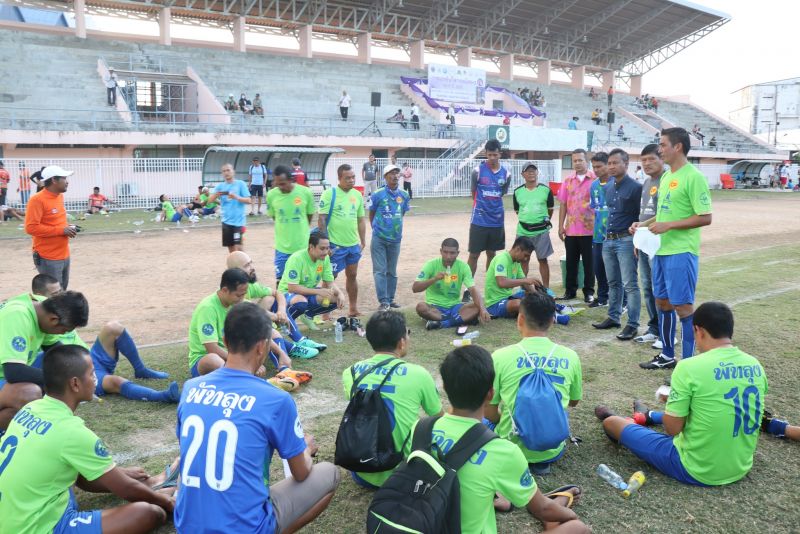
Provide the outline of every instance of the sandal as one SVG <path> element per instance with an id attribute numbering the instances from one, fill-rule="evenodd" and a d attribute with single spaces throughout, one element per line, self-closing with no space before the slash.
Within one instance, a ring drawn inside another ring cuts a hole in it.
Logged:
<path id="1" fill-rule="evenodd" d="M 168 464 L 165 469 L 166 478 L 163 482 L 152 487 L 151 490 L 156 491 L 162 489 L 177 487 L 177 481 L 179 474 L 179 468 L 174 471 L 171 470 L 171 464 Z"/>
<path id="2" fill-rule="evenodd" d="M 573 484 L 569 484 L 558 488 L 544 494 L 544 496 L 551 499 L 555 499 L 557 497 L 565 497 L 569 500 L 566 505 L 567 508 L 572 508 L 573 502 L 574 500 L 582 495 L 582 489 L 578 486 Z M 578 493 L 574 494 L 569 490 L 574 488 L 578 488 Z"/>

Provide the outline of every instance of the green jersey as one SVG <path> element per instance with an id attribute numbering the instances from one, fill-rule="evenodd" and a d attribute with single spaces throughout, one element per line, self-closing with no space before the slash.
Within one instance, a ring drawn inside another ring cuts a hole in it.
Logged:
<path id="1" fill-rule="evenodd" d="M 675 172 L 668 171 L 662 176 L 658 192 L 658 202 L 656 216 L 656 222 L 670 222 L 685 219 L 695 215 L 711 214 L 712 209 L 709 189 L 706 177 L 691 164 L 688 163 Z M 671 230 L 661 235 L 661 245 L 656 255 L 671 255 L 689 252 L 699 257 L 700 241 L 700 227 L 686 230 Z"/>
<path id="2" fill-rule="evenodd" d="M 722 485 L 738 481 L 750 471 L 758 439 L 767 390 L 767 380 L 765 372 L 758 360 L 735 347 L 715 349 L 679 362 L 672 375 L 670 395 L 664 412 L 670 415 L 685 418 L 685 425 L 681 433 L 674 437 L 673 443 L 687 472 L 700 482 L 709 485 Z"/>
<path id="3" fill-rule="evenodd" d="M 199 198 L 201 202 L 205 208 L 212 209 L 216 208 L 219 205 L 217 201 L 212 202 L 208 202 L 209 195 L 202 193 Z"/>
<path id="4" fill-rule="evenodd" d="M 216 292 L 202 299 L 193 312 L 189 328 L 189 364 L 190 368 L 207 353 L 204 343 L 217 343 L 220 347 L 224 347 L 224 323 L 229 309 L 223 306 Z"/>
<path id="5" fill-rule="evenodd" d="M 321 282 L 333 282 L 334 279 L 330 261 L 330 257 L 326 255 L 324 259 L 315 261 L 311 258 L 307 250 L 302 250 L 292 254 L 285 263 L 284 274 L 280 281 L 278 289 L 284 293 L 289 292 L 289 284 L 299 285 L 311 289 L 318 287 Z"/>
<path id="6" fill-rule="evenodd" d="M 497 534 L 497 528 L 493 501 L 496 493 L 502 494 L 516 507 L 526 507 L 538 488 L 528 468 L 528 463 L 519 448 L 509 441 L 502 439 L 494 439 L 482 447 L 457 472 L 460 488 L 461 530 L 464 534 Z M 445 455 L 461 437 L 473 426 L 481 423 L 475 419 L 445 414 L 434 424 L 433 441 Z M 409 442 L 406 447 L 406 457 L 410 452 L 411 446 Z"/>
<path id="7" fill-rule="evenodd" d="M 392 435 L 397 451 L 402 450 L 411 428 L 417 421 L 420 408 L 428 415 L 438 414 L 442 409 L 440 398 L 432 376 L 426 369 L 418 365 L 405 362 L 396 368 L 381 389 L 381 395 L 390 412 L 393 423 Z M 342 380 L 345 396 L 349 400 L 353 380 L 351 370 L 354 368 L 356 379 L 370 367 L 394 357 L 387 354 L 378 354 L 369 359 L 361 361 L 345 369 L 342 374 Z M 374 370 L 359 383 L 359 388 L 375 389 L 385 377 L 386 371 L 396 364 L 398 360 L 394 359 L 388 363 Z M 376 486 L 381 486 L 391 475 L 393 470 L 375 473 L 357 473 L 361 478 Z"/>
<path id="8" fill-rule="evenodd" d="M 29 295 L 25 294 L 0 303 L 0 379 L 4 379 L 3 364 L 8 363 L 19 363 L 28 365 L 34 360 L 46 334 L 40 330 L 36 311 Z"/>
<path id="9" fill-rule="evenodd" d="M 502 251 L 493 258 L 487 270 L 485 282 L 485 303 L 487 307 L 510 297 L 515 291 L 519 291 L 519 287 L 513 288 L 501 288 L 497 283 L 496 277 L 499 276 L 511 279 L 523 279 L 525 276 L 521 264 L 513 261 L 510 252 L 506 251 Z"/>
<path id="10" fill-rule="evenodd" d="M 316 208 L 312 191 L 307 187 L 296 184 L 290 193 L 283 193 L 277 188 L 272 188 L 268 193 L 266 199 L 268 213 L 275 220 L 275 249 L 285 254 L 290 254 L 305 249 L 308 245 L 309 227 L 308 216 L 315 214 Z"/>
<path id="11" fill-rule="evenodd" d="M 247 293 L 245 298 L 248 300 L 254 300 L 263 298 L 268 297 L 273 295 L 273 290 L 269 287 L 263 285 L 257 282 L 249 283 Z"/>
<path id="12" fill-rule="evenodd" d="M 525 447 L 516 435 L 512 435 L 512 416 L 514 412 L 516 397 L 522 378 L 533 372 L 528 356 L 535 366 L 544 368 L 554 387 L 561 395 L 562 406 L 566 410 L 570 401 L 579 401 L 582 397 L 582 371 L 580 359 L 573 350 L 556 344 L 546 337 L 531 337 L 523 339 L 520 343 L 496 350 L 492 355 L 495 373 L 493 405 L 502 404 L 501 418 L 495 430 L 498 434 L 518 445 L 529 463 L 545 462 L 558 456 L 564 448 L 564 443 L 553 449 L 542 451 L 533 451 Z"/>
<path id="13" fill-rule="evenodd" d="M 472 288 L 475 284 L 469 266 L 463 261 L 456 259 L 451 267 L 446 268 L 441 257 L 427 261 L 423 266 L 415 281 L 424 281 L 432 279 L 439 273 L 445 273 L 444 278 L 434 283 L 425 290 L 425 303 L 446 308 L 451 308 L 461 302 L 461 287 Z"/>
<path id="14" fill-rule="evenodd" d="M 62 401 L 46 396 L 24 406 L 11 422 L 0 446 L 0 516 L 2 520 L 0 532 L 17 534 L 51 532 L 65 512 L 70 496 L 70 490 L 79 475 L 92 482 L 116 466 L 107 447 Z"/>
<path id="15" fill-rule="evenodd" d="M 356 188 L 346 192 L 337 186 L 335 200 L 332 213 L 328 215 L 334 189 L 328 189 L 323 192 L 319 205 L 319 213 L 327 218 L 326 223 L 327 232 L 331 242 L 337 246 L 344 247 L 356 246 L 361 242 L 358 233 L 358 219 L 365 216 L 363 196 Z"/>
<path id="16" fill-rule="evenodd" d="M 77 345 L 89 350 L 89 346 L 83 341 L 77 332 L 77 330 L 74 330 L 61 335 L 53 334 L 49 334 L 45 335 L 42 345 L 47 347 L 59 343 L 66 345 Z"/>
<path id="17" fill-rule="evenodd" d="M 552 192 L 548 186 L 543 184 L 539 184 L 533 189 L 528 189 L 524 183 L 514 190 L 512 199 L 514 210 L 518 214 L 519 220 L 516 230 L 516 235 L 532 237 L 549 231 L 549 229 L 544 229 L 532 231 L 526 230 L 523 224 L 528 225 L 538 225 L 549 219 L 549 210 L 554 209 L 554 197 Z"/>
<path id="18" fill-rule="evenodd" d="M 176 211 L 173 205 L 170 201 L 164 201 L 161 206 L 162 210 L 165 214 L 165 220 L 170 223 L 172 219 L 176 212 Z"/>

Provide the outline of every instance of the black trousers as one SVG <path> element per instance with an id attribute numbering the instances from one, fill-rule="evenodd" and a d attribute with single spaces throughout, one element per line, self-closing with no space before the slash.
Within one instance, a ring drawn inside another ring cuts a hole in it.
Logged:
<path id="1" fill-rule="evenodd" d="M 584 283 L 583 292 L 585 297 L 594 294 L 594 275 L 593 266 L 592 235 L 587 236 L 566 236 L 565 240 L 566 258 L 566 285 L 565 292 L 568 296 L 576 294 L 578 287 L 578 269 L 579 261 L 583 260 L 584 278 Z"/>

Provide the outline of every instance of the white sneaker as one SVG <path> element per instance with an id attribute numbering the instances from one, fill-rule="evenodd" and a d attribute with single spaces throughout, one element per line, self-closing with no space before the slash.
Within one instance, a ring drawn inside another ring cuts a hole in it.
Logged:
<path id="1" fill-rule="evenodd" d="M 638 343 L 652 343 L 656 341 L 659 341 L 659 337 L 653 334 L 648 332 L 649 333 L 635 337 L 634 341 Z"/>
<path id="2" fill-rule="evenodd" d="M 658 350 L 662 350 L 663 349 L 663 345 L 660 339 L 661 338 L 657 338 L 651 346 L 654 349 Z M 675 337 L 673 346 L 677 345 L 677 337 L 676 339 Z"/>

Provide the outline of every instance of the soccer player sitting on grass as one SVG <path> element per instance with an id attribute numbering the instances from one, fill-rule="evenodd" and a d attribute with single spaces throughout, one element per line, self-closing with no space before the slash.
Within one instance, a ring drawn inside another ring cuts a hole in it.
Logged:
<path id="1" fill-rule="evenodd" d="M 342 374 L 342 381 L 346 398 L 350 400 L 354 377 L 358 382 L 358 389 L 375 389 L 384 381 L 388 369 L 394 368 L 379 391 L 385 403 L 389 407 L 394 421 L 392 436 L 397 452 L 402 450 L 408 438 L 410 429 L 417 420 L 420 407 L 429 415 L 443 414 L 440 398 L 433 378 L 427 370 L 419 365 L 403 361 L 409 350 L 410 336 L 403 314 L 395 311 L 378 311 L 371 316 L 366 327 L 366 337 L 375 354 L 372 358 L 360 361 L 345 369 Z M 393 470 L 374 473 L 351 472 L 353 480 L 362 487 L 377 489 L 390 477 Z"/>
<path id="2" fill-rule="evenodd" d="M 283 276 L 280 281 L 278 290 L 284 293 L 291 317 L 296 318 L 304 314 L 310 317 L 327 313 L 344 307 L 345 297 L 343 293 L 333 282 L 334 279 L 329 254 L 330 242 L 326 233 L 316 232 L 310 235 L 307 249 L 293 253 L 286 262 Z"/>
<path id="3" fill-rule="evenodd" d="M 637 425 L 633 420 L 614 415 L 608 407 L 597 406 L 595 415 L 602 420 L 606 434 L 663 473 L 685 484 L 708 486 L 729 484 L 743 478 L 751 469 L 761 424 L 767 381 L 765 371 L 757 359 L 743 352 L 732 344 L 734 321 L 730 308 L 721 302 L 707 302 L 698 307 L 693 316 L 694 335 L 700 355 L 679 361 L 671 377 L 671 390 L 663 416 L 664 434 Z"/>
<path id="4" fill-rule="evenodd" d="M 209 202 L 209 195 L 210 191 L 208 187 L 203 187 L 198 197 L 199 202 L 200 206 L 200 212 L 203 216 L 207 216 L 216 215 L 220 210 L 219 203 L 215 201 Z"/>
<path id="5" fill-rule="evenodd" d="M 183 217 L 187 218 L 192 222 L 197 222 L 198 218 L 186 205 L 180 205 L 176 208 L 169 199 L 166 194 L 162 194 L 159 198 L 161 205 L 161 222 L 180 222 Z"/>
<path id="6" fill-rule="evenodd" d="M 103 325 L 90 351 L 97 379 L 95 393 L 99 398 L 108 393 L 119 394 L 126 398 L 135 400 L 178 403 L 180 393 L 177 382 L 171 382 L 165 391 L 157 391 L 137 384 L 114 374 L 120 353 L 128 359 L 134 369 L 135 377 L 141 379 L 165 379 L 169 377 L 168 373 L 153 370 L 146 367 L 139 354 L 135 342 L 123 325 L 116 321 L 111 321 Z M 54 277 L 44 274 L 38 274 L 32 280 L 32 295 L 35 300 L 44 300 L 62 292 L 60 284 Z M 46 335 L 42 343 L 43 351 L 58 344 L 77 345 L 90 350 L 79 336 L 76 329 L 61 335 Z M 41 368 L 43 353 L 31 365 Z"/>
<path id="7" fill-rule="evenodd" d="M 550 471 L 550 464 L 561 458 L 566 451 L 565 442 L 550 450 L 529 450 L 512 431 L 512 421 L 521 380 L 534 371 L 534 366 L 545 369 L 550 382 L 560 396 L 563 409 L 576 406 L 582 397 L 582 369 L 579 357 L 573 350 L 555 343 L 548 338 L 548 332 L 553 323 L 556 306 L 555 300 L 543 291 L 531 291 L 519 301 L 519 315 L 517 319 L 517 327 L 523 339 L 517 344 L 496 350 L 492 355 L 495 370 L 494 395 L 486 409 L 486 418 L 497 424 L 495 431 L 502 437 L 507 437 L 521 449 L 535 474 L 543 475 Z"/>
<path id="8" fill-rule="evenodd" d="M 526 458 L 517 446 L 505 439 L 493 439 L 485 445 L 465 464 L 457 471 L 460 488 L 461 532 L 469 533 L 497 534 L 494 504 L 498 493 L 507 498 L 506 509 L 510 509 L 510 505 L 525 507 L 535 517 L 543 522 L 545 531 L 557 533 L 589 533 L 588 527 L 581 522 L 570 508 L 580 499 L 581 491 L 578 486 L 568 485 L 547 494 L 541 494 L 529 470 Z M 440 367 L 440 373 L 452 410 L 441 417 L 434 425 L 432 444 L 437 446 L 441 454 L 446 454 L 471 427 L 482 422 L 485 407 L 494 397 L 493 385 L 495 374 L 491 355 L 482 347 L 473 345 L 456 349 L 447 356 Z M 501 496 L 497 501 L 506 501 Z"/>
<path id="9" fill-rule="evenodd" d="M 312 436 L 304 434 L 294 401 L 286 393 L 273 388 L 254 376 L 262 367 L 268 351 L 271 326 L 264 310 L 252 303 L 243 302 L 232 307 L 224 322 L 224 343 L 230 349 L 225 366 L 205 376 L 187 381 L 177 412 L 177 431 L 181 453 L 181 484 L 174 513 L 175 527 L 178 532 L 217 532 L 292 533 L 311 522 L 328 507 L 339 481 L 339 470 L 329 462 L 312 463 L 317 448 Z M 291 476 L 279 482 L 270 484 L 269 467 L 275 449 L 287 462 Z M 222 399 L 220 404 L 206 402 L 211 396 Z"/>
<path id="10" fill-rule="evenodd" d="M 475 324 L 479 318 L 481 322 L 488 322 L 491 317 L 474 282 L 469 264 L 457 259 L 459 252 L 459 242 L 452 238 L 447 238 L 442 243 L 440 250 L 441 256 L 426 262 L 411 288 L 414 293 L 425 291 L 425 301 L 417 304 L 416 311 L 419 316 L 426 320 L 426 330 L 455 327 L 464 324 Z M 464 304 L 461 301 L 461 289 L 463 285 L 470 293 L 472 302 Z"/>
<path id="11" fill-rule="evenodd" d="M 486 307 L 492 318 L 513 318 L 517 316 L 520 306 L 520 301 L 524 296 L 526 291 L 533 291 L 544 286 L 540 281 L 532 277 L 526 277 L 523 268 L 523 264 L 527 264 L 534 249 L 534 242 L 529 237 L 517 237 L 510 251 L 503 251 L 497 254 L 491 261 L 487 270 L 485 286 Z M 520 290 L 514 291 L 519 286 Z"/>
<path id="12" fill-rule="evenodd" d="M 0 514 L 3 532 L 47 532 L 81 534 L 119 533 L 146 533 L 165 523 L 174 506 L 174 500 L 170 492 L 155 492 L 150 488 L 165 477 L 149 477 L 142 469 L 117 467 L 106 445 L 75 414 L 78 404 L 92 400 L 96 384 L 95 371 L 88 350 L 76 345 L 62 345 L 50 349 L 44 358 L 42 375 L 47 395 L 24 406 L 11 422 L 0 444 Z M 105 510 L 79 511 L 72 489 L 73 484 L 88 492 L 111 493 L 131 503 Z"/>
<path id="13" fill-rule="evenodd" d="M 31 366 L 46 334 L 62 334 L 86 325 L 88 321 L 88 303 L 82 293 L 67 291 L 40 302 L 25 298 L 14 298 L 0 304 L 0 432 L 4 431 L 18 410 L 27 403 L 42 398 L 44 383 L 41 370 Z"/>

